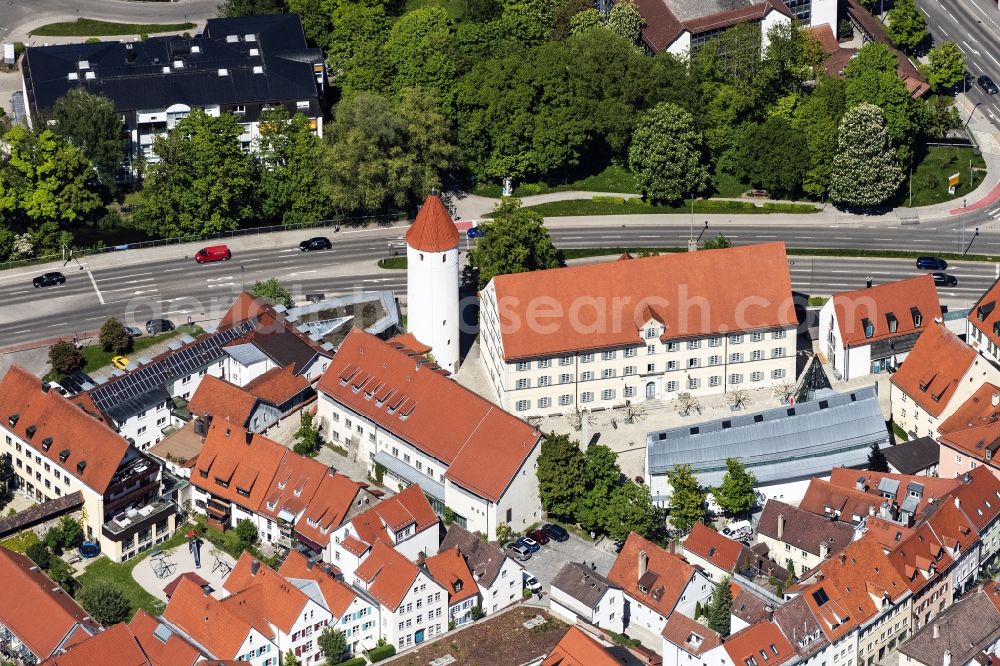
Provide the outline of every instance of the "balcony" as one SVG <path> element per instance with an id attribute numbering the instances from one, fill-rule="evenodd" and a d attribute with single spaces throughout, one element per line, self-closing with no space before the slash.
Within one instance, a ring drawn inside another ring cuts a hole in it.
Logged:
<path id="1" fill-rule="evenodd" d="M 132 534 L 138 530 L 162 521 L 168 520 L 170 515 L 176 513 L 177 507 L 173 500 L 164 497 L 158 499 L 139 508 L 134 508 L 123 511 L 104 523 L 102 530 L 105 536 L 118 542 L 122 538 Z"/>

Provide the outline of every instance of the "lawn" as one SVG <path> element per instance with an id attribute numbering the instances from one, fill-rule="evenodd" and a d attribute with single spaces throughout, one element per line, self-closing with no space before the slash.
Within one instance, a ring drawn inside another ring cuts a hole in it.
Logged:
<path id="1" fill-rule="evenodd" d="M 526 207 L 548 217 L 591 215 L 663 214 L 691 214 L 690 204 L 674 206 L 653 205 L 637 199 L 624 200 L 602 197 L 598 200 L 574 200 L 551 202 Z M 709 200 L 696 200 L 694 204 L 694 214 L 763 214 L 780 212 L 802 214 L 816 213 L 818 209 L 810 204 L 774 204 L 764 207 L 756 207 L 752 202 Z"/>
<path id="2" fill-rule="evenodd" d="M 35 532 L 29 529 L 7 538 L 0 542 L 0 546 L 14 552 L 23 554 L 32 545 L 39 542 L 39 538 Z"/>
<path id="3" fill-rule="evenodd" d="M 737 198 L 741 196 L 751 188 L 743 183 L 734 175 L 722 172 L 718 172 L 712 176 L 712 185 L 715 192 L 714 196 L 726 198 Z"/>
<path id="4" fill-rule="evenodd" d="M 601 172 L 575 181 L 563 183 L 549 183 L 541 182 L 516 184 L 512 195 L 522 197 L 553 192 L 574 191 L 587 191 L 632 194 L 638 193 L 633 176 L 630 172 L 619 166 L 611 165 Z M 474 189 L 474 194 L 495 198 L 499 198 L 502 192 L 500 183 L 480 183 Z"/>
<path id="5" fill-rule="evenodd" d="M 960 204 L 960 200 L 982 182 L 985 175 L 985 163 L 981 156 L 974 155 L 972 147 L 930 146 L 922 157 L 918 156 L 918 162 L 912 174 L 912 205 L 910 201 L 908 185 L 905 181 L 900 189 L 899 205 L 918 207 L 953 200 Z M 954 196 L 948 193 L 948 178 L 955 173 L 959 174 L 961 179 Z M 970 184 L 970 159 L 973 167 L 972 176 L 973 180 Z"/>
<path id="6" fill-rule="evenodd" d="M 129 358 L 131 367 L 135 367 L 135 359 L 140 352 L 158 343 L 184 333 L 196 336 L 204 332 L 201 327 L 196 325 L 190 326 L 182 324 L 173 331 L 157 335 L 150 336 L 145 334 L 141 337 L 133 339 L 133 350 L 123 355 Z M 83 368 L 84 372 L 92 372 L 111 364 L 111 359 L 119 354 L 111 352 L 105 352 L 99 344 L 86 345 L 81 350 L 85 363 Z M 60 379 L 60 374 L 50 369 L 43 377 L 43 381 L 51 381 Z"/>
<path id="7" fill-rule="evenodd" d="M 85 18 L 80 18 L 72 22 L 62 22 L 47 24 L 33 30 L 30 34 L 38 36 L 104 36 L 137 35 L 155 33 L 178 32 L 195 29 L 196 25 L 190 22 L 175 24 L 135 24 L 117 23 Z"/>
<path id="8" fill-rule="evenodd" d="M 163 611 L 163 603 L 138 584 L 132 576 L 132 572 L 135 567 L 147 558 L 151 550 L 146 552 L 124 563 L 116 563 L 103 556 L 89 565 L 84 573 L 77 578 L 82 587 L 100 581 L 109 581 L 115 584 L 129 600 L 133 613 L 140 608 L 152 614 L 157 615 Z M 157 547 L 165 552 L 186 542 L 185 533 L 187 525 L 181 525 L 172 537 Z"/>

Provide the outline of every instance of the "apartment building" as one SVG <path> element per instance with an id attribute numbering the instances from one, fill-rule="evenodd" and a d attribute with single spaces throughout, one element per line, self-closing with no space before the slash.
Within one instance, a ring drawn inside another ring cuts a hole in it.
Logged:
<path id="1" fill-rule="evenodd" d="M 997 440 L 1000 435 L 1000 426 L 996 423 L 1000 417 L 1000 386 L 986 382 L 954 411 L 952 415 L 940 424 L 937 448 L 938 474 L 944 478 L 956 478 L 980 466 L 988 467 L 995 475 L 1000 476 L 1000 469 L 994 459 L 999 449 Z"/>
<path id="2" fill-rule="evenodd" d="M 319 383 L 317 412 L 324 435 L 370 465 L 371 475 L 392 489 L 418 485 L 440 516 L 449 507 L 459 525 L 492 537 L 501 522 L 519 532 L 542 518 L 534 469 L 540 448 L 540 431 L 446 377 L 436 365 L 399 343 L 388 343 L 356 328 L 347 335 Z"/>
<path id="3" fill-rule="evenodd" d="M 497 612 L 520 601 L 523 587 L 522 567 L 507 555 L 498 543 L 485 541 L 462 527 L 452 523 L 440 545 L 438 553 L 454 548 L 458 549 L 475 577 L 481 599 L 481 606 L 484 614 L 489 615 Z"/>
<path id="4" fill-rule="evenodd" d="M 448 592 L 448 612 L 449 626 L 452 622 L 457 627 L 473 622 L 475 613 L 481 612 L 481 596 L 475 577 L 458 548 L 453 548 L 425 558 L 424 565 L 434 579 Z"/>
<path id="5" fill-rule="evenodd" d="M 820 310 L 818 336 L 820 347 L 837 376 L 846 381 L 869 375 L 895 370 L 913 347 L 922 329 L 942 317 L 942 311 L 933 279 L 929 273 L 921 276 L 858 290 L 834 294 Z"/>
<path id="6" fill-rule="evenodd" d="M 624 257 L 614 262 L 496 276 L 481 292 L 480 342 L 484 367 L 497 404 L 518 415 L 544 415 L 614 407 L 649 399 L 672 399 L 685 392 L 694 396 L 720 394 L 733 389 L 765 388 L 795 380 L 796 325 L 787 260 L 783 242 L 641 258 Z"/>
<path id="7" fill-rule="evenodd" d="M 18 366 L 12 366 L 0 384 L 0 454 L 8 457 L 17 480 L 17 492 L 39 503 L 81 492 L 85 519 L 84 528 L 86 538 L 99 542 L 104 553 L 117 562 L 127 560 L 169 538 L 175 527 L 177 505 L 163 493 L 161 465 L 138 450 L 108 426 L 88 401 L 79 397 L 68 399 L 51 390 L 36 377 Z"/>
<path id="8" fill-rule="evenodd" d="M 201 33 L 192 38 L 185 36 L 150 37 L 141 41 L 109 41 L 29 47 L 22 62 L 22 87 L 30 125 L 42 122 L 58 99 L 78 86 L 110 99 L 125 123 L 129 153 L 129 167 L 140 155 L 148 162 L 160 161 L 153 147 L 156 137 L 165 135 L 196 107 L 215 117 L 225 113 L 234 114 L 241 128 L 240 145 L 246 151 L 255 150 L 260 134 L 260 116 L 267 108 L 284 107 L 290 115 L 300 113 L 306 116 L 316 134 L 322 137 L 323 113 L 321 105 L 326 71 L 321 50 L 309 48 L 298 15 L 292 14 L 275 15 L 209 19 Z"/>
<path id="9" fill-rule="evenodd" d="M 295 524 L 295 536 L 298 542 L 317 554 L 321 554 L 326 561 L 333 561 L 334 555 L 332 547 L 334 534 L 341 526 L 380 500 L 381 492 L 374 494 L 365 483 L 355 481 L 343 474 L 327 474 L 323 479 L 313 499 L 306 508 L 302 517 Z"/>
<path id="10" fill-rule="evenodd" d="M 985 467 L 980 467 L 962 475 L 959 479 L 959 484 L 949 495 L 955 505 L 973 525 L 979 537 L 979 568 L 987 575 L 993 575 L 1000 567 L 997 556 L 1000 551 L 1000 480 Z"/>
<path id="11" fill-rule="evenodd" d="M 187 406 L 189 413 L 200 416 L 208 415 L 254 432 L 264 432 L 281 418 L 282 412 L 275 404 L 261 399 L 251 393 L 212 375 L 206 375 L 199 384 Z"/>

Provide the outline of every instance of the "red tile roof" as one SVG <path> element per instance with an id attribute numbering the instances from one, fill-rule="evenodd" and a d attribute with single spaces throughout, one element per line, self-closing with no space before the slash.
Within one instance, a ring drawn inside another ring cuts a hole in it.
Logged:
<path id="1" fill-rule="evenodd" d="M 228 608 L 212 596 L 204 593 L 200 586 L 184 578 L 177 587 L 164 612 L 163 617 L 213 654 L 225 659 L 236 658 L 241 647 L 253 628 L 251 624 Z"/>
<path id="2" fill-rule="evenodd" d="M 393 337 L 388 340 L 388 344 L 396 346 L 410 353 L 421 355 L 425 354 L 431 351 L 431 347 L 419 341 L 413 333 L 408 332 Z"/>
<path id="3" fill-rule="evenodd" d="M 544 666 L 619 666 L 620 662 L 610 651 L 577 627 L 570 627 L 541 664 Z"/>
<path id="4" fill-rule="evenodd" d="M 311 502 L 317 493 L 322 481 L 330 472 L 329 468 L 316 460 L 308 457 L 296 454 L 292 451 L 286 451 L 275 473 L 270 486 L 258 509 L 260 513 L 273 519 L 281 518 L 292 522 Z"/>
<path id="5" fill-rule="evenodd" d="M 249 382 L 243 387 L 244 391 L 273 404 L 279 406 L 305 391 L 310 387 L 310 382 L 304 375 L 296 374 L 293 366 L 289 365 L 284 367 L 275 367 Z"/>
<path id="6" fill-rule="evenodd" d="M 348 334 L 319 383 L 319 389 L 330 397 L 436 458 L 450 465 L 446 475 L 450 480 L 487 499 L 497 502 L 540 440 L 539 431 L 450 379 L 428 369 L 421 359 L 412 357 L 364 331 L 355 328 Z"/>
<path id="7" fill-rule="evenodd" d="M 66 592 L 61 589 L 27 557 L 0 547 L 0 623 L 6 627 L 37 656 L 43 659 L 49 657 L 65 638 L 82 626 L 93 633 L 99 630 L 99 625 Z"/>
<path id="8" fill-rule="evenodd" d="M 395 611 L 418 576 L 419 570 L 416 565 L 389 545 L 379 541 L 374 544 L 371 552 L 355 571 L 355 575 L 368 584 L 366 589 L 370 595 L 390 610 Z"/>
<path id="9" fill-rule="evenodd" d="M 969 312 L 968 321 L 995 345 L 1000 345 L 1000 308 L 997 307 L 1000 302 L 1000 279 L 997 279 L 977 301 Z"/>
<path id="10" fill-rule="evenodd" d="M 239 294 L 230 308 L 222 318 L 217 326 L 218 329 L 223 329 L 246 320 L 258 318 L 268 305 L 265 301 L 258 299 L 248 292 L 243 291 Z"/>
<path id="11" fill-rule="evenodd" d="M 829 54 L 834 52 L 841 47 L 829 24 L 824 23 L 818 26 L 807 28 L 806 31 L 817 40 L 825 53 Z"/>
<path id="12" fill-rule="evenodd" d="M 927 586 L 937 583 L 940 577 L 955 561 L 937 538 L 929 524 L 925 523 L 915 529 L 913 534 L 888 554 L 889 560 L 904 579 L 912 592 L 916 593 Z"/>
<path id="13" fill-rule="evenodd" d="M 442 252 L 457 248 L 459 244 L 459 236 L 458 231 L 447 209 L 438 195 L 432 194 L 426 198 L 414 221 L 405 234 L 406 241 L 409 246 L 417 250 L 427 252 Z"/>
<path id="14" fill-rule="evenodd" d="M 608 579 L 620 587 L 631 597 L 665 617 L 670 615 L 695 572 L 694 568 L 681 558 L 669 552 L 638 534 L 633 532 L 629 536 L 618 555 L 608 575 Z M 645 575 L 639 574 L 639 560 L 644 552 L 647 563 Z M 642 591 L 639 584 L 641 579 L 646 592 Z"/>
<path id="15" fill-rule="evenodd" d="M 869 510 L 873 509 L 877 512 L 883 500 L 879 497 L 851 487 L 840 487 L 822 479 L 814 478 L 810 480 L 805 494 L 799 504 L 799 508 L 821 516 L 830 518 L 837 516 L 841 522 L 852 523 L 862 520 L 869 514 Z"/>
<path id="16" fill-rule="evenodd" d="M 1000 513 L 1000 481 L 987 466 L 980 466 L 963 475 L 957 488 L 951 493 L 950 497 L 959 499 L 961 512 L 970 520 L 980 534 L 985 530 Z"/>
<path id="17" fill-rule="evenodd" d="M 308 603 L 309 597 L 297 587 L 288 581 L 280 574 L 258 560 L 248 552 L 244 551 L 224 584 L 225 589 L 234 595 L 223 600 L 223 604 L 255 626 L 261 624 L 260 619 L 266 624 L 275 626 L 288 635 Z M 244 593 L 254 588 L 258 589 L 262 604 L 258 606 L 242 599 Z M 256 562 L 257 572 L 253 573 L 254 562 Z"/>
<path id="18" fill-rule="evenodd" d="M 938 431 L 942 434 L 949 434 L 972 428 L 988 425 L 1000 420 L 1000 401 L 997 405 L 993 405 L 994 396 L 1000 397 L 1000 387 L 986 381 L 971 397 L 957 407 L 953 413 L 939 425 Z"/>
<path id="19" fill-rule="evenodd" d="M 760 665 L 777 666 L 798 655 L 796 651 L 784 636 L 778 626 L 771 622 L 762 622 L 745 628 L 729 637 L 724 641 L 723 646 L 734 664 L 741 665 L 752 663 Z M 748 661 L 753 657 L 753 662 Z"/>
<path id="20" fill-rule="evenodd" d="M 182 579 L 187 579 L 203 588 L 210 585 L 210 583 L 195 572 L 185 572 L 176 577 L 162 589 L 168 599 L 172 596 L 177 587 L 180 583 Z"/>
<path id="21" fill-rule="evenodd" d="M 661 635 L 669 642 L 687 653 L 696 657 L 722 644 L 722 637 L 717 633 L 706 626 L 691 619 L 681 613 L 673 613 L 668 618 Z"/>
<path id="22" fill-rule="evenodd" d="M 425 564 L 431 575 L 448 593 L 448 605 L 454 605 L 478 594 L 479 588 L 461 552 L 456 547 L 426 558 Z"/>
<path id="23" fill-rule="evenodd" d="M 128 442 L 103 422 L 89 415 L 70 401 L 53 391 L 43 392 L 41 380 L 17 365 L 13 365 L 0 383 L 0 420 L 5 428 L 27 442 L 39 454 L 65 473 L 80 480 L 90 488 L 103 495 L 129 449 Z M 16 416 L 18 421 L 11 427 L 9 419 Z M 26 433 L 29 428 L 35 428 L 32 438 Z M 63 452 L 69 452 L 65 461 L 59 459 Z M 45 441 L 51 438 L 50 446 L 45 451 Z M 82 474 L 79 466 L 84 463 Z"/>
<path id="24" fill-rule="evenodd" d="M 389 528 L 395 533 L 412 524 L 416 533 L 429 528 L 437 528 L 439 520 L 419 485 L 411 485 L 399 493 L 379 502 L 352 519 L 352 525 L 361 541 L 371 545 L 380 540 L 392 546 L 393 542 L 389 537 L 385 528 Z"/>
<path id="25" fill-rule="evenodd" d="M 957 505 L 954 500 L 946 499 L 936 505 L 936 509 L 930 516 L 927 521 L 935 536 L 943 546 L 953 549 L 957 548 L 963 553 L 979 539 L 974 523 L 960 510 L 960 500 Z"/>
<path id="26" fill-rule="evenodd" d="M 732 573 L 739 562 L 743 549 L 743 544 L 728 538 L 708 527 L 703 523 L 697 522 L 683 543 L 684 550 L 691 552 L 725 571 Z"/>
<path id="27" fill-rule="evenodd" d="M 151 662 L 146 657 L 126 624 L 116 624 L 104 631 L 88 638 L 57 657 L 52 657 L 42 662 L 41 666 L 94 666 L 98 665 L 131 666 L 150 666 Z"/>
<path id="28" fill-rule="evenodd" d="M 892 550 L 914 533 L 914 530 L 878 516 L 868 516 L 865 522 L 865 532 L 872 535 L 886 551 Z"/>
<path id="29" fill-rule="evenodd" d="M 858 480 L 863 479 L 864 492 L 881 498 L 882 494 L 878 489 L 879 483 L 884 479 L 890 479 L 899 482 L 895 500 L 897 504 L 902 504 L 908 493 L 908 484 L 915 483 L 923 486 L 923 493 L 918 504 L 917 512 L 922 511 L 931 501 L 941 498 L 953 490 L 958 484 L 958 480 L 923 476 L 876 472 L 839 467 L 831 470 L 831 483 L 842 488 L 856 488 Z"/>
<path id="30" fill-rule="evenodd" d="M 258 403 L 258 398 L 251 393 L 226 381 L 210 375 L 206 375 L 201 380 L 198 387 L 188 405 L 188 411 L 197 416 L 208 414 L 218 421 L 224 421 L 239 427 L 246 427 L 251 416 Z"/>
<path id="31" fill-rule="evenodd" d="M 943 315 L 932 275 L 926 274 L 920 276 L 863 289 L 835 294 L 832 298 L 841 337 L 846 347 L 862 345 L 917 332 Z M 867 319 L 873 328 L 873 335 L 867 338 L 863 319 Z M 896 332 L 890 332 L 890 314 L 896 323 Z M 920 326 L 918 328 L 913 311 L 914 307 L 919 313 Z"/>
<path id="32" fill-rule="evenodd" d="M 289 580 L 296 579 L 315 581 L 318 585 L 325 601 L 327 608 L 338 621 L 348 609 L 357 596 L 350 586 L 334 577 L 340 570 L 327 564 L 315 563 L 310 567 L 308 559 L 298 551 L 292 549 L 277 572 Z"/>
<path id="33" fill-rule="evenodd" d="M 355 500 L 367 485 L 353 480 L 343 474 L 335 473 L 328 473 L 322 479 L 315 495 L 303 515 L 295 524 L 296 533 L 321 548 L 329 544 L 332 532 L 342 525 Z"/>
<path id="34" fill-rule="evenodd" d="M 340 546 L 347 551 L 357 557 L 359 557 L 369 549 L 371 545 L 356 538 L 352 535 L 349 534 L 340 541 Z M 392 544 L 387 539 L 386 542 Z"/>
<path id="35" fill-rule="evenodd" d="M 177 632 L 170 630 L 170 634 L 165 642 L 153 634 L 161 623 L 158 618 L 152 616 L 140 608 L 129 623 L 129 628 L 149 660 L 152 666 L 191 666 L 203 655 L 187 639 Z"/>
<path id="36" fill-rule="evenodd" d="M 665 325 L 664 340 L 736 331 L 758 330 L 791 326 L 796 323 L 785 246 L 781 242 L 676 254 L 497 276 L 493 279 L 504 357 L 508 361 L 590 350 L 645 345 L 640 329 L 651 317 Z M 538 298 L 546 299 L 542 309 Z M 581 298 L 587 305 L 580 310 Z"/>
<path id="37" fill-rule="evenodd" d="M 213 422 L 209 428 L 202 451 L 199 455 L 190 479 L 194 486 L 247 508 L 256 511 L 264 499 L 281 461 L 287 451 L 285 447 L 257 433 L 250 433 L 242 428 L 222 422 Z"/>
<path id="38" fill-rule="evenodd" d="M 940 415 L 953 397 L 956 387 L 969 370 L 976 358 L 976 352 L 942 324 L 931 323 L 919 337 L 916 344 L 890 381 L 930 415 L 935 417 Z"/>

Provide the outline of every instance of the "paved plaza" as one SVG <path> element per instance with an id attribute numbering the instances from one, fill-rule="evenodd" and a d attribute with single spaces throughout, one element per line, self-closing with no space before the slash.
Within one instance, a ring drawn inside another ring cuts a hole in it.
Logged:
<path id="1" fill-rule="evenodd" d="M 151 555 L 137 565 L 132 572 L 134 579 L 148 592 L 163 601 L 168 600 L 163 588 L 187 572 L 196 574 L 209 583 L 216 598 L 223 598 L 223 584 L 235 563 L 232 557 L 214 548 L 211 543 L 204 540 L 201 552 L 201 568 L 196 568 L 194 558 L 186 543 L 159 555 Z"/>

